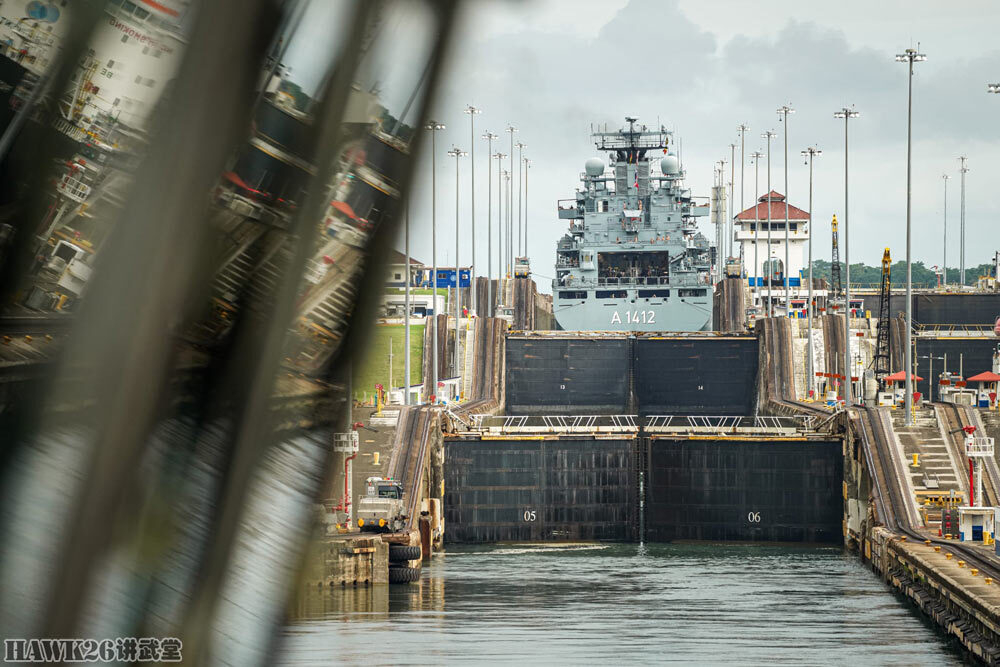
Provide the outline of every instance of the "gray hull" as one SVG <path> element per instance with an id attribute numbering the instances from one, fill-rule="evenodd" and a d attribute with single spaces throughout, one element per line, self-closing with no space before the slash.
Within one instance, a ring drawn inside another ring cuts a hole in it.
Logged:
<path id="1" fill-rule="evenodd" d="M 711 291 L 707 289 L 707 296 L 695 298 L 645 299 L 638 298 L 614 299 L 597 299 L 592 296 L 585 300 L 563 300 L 554 295 L 553 304 L 554 315 L 561 329 L 571 331 L 618 331 L 655 332 L 664 331 L 677 332 L 708 331 L 712 329 L 712 302 Z"/>

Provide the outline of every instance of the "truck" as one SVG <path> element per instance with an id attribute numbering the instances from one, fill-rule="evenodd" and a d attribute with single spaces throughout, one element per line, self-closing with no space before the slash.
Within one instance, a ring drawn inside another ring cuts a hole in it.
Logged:
<path id="1" fill-rule="evenodd" d="M 390 478 L 370 477 L 366 481 L 366 494 L 360 498 L 356 506 L 357 518 L 357 525 L 362 532 L 396 532 L 405 528 L 407 518 L 406 511 L 403 501 L 403 485 L 398 481 Z"/>
<path id="2" fill-rule="evenodd" d="M 529 278 L 531 272 L 529 258 L 527 257 L 516 257 L 514 264 L 514 278 Z"/>

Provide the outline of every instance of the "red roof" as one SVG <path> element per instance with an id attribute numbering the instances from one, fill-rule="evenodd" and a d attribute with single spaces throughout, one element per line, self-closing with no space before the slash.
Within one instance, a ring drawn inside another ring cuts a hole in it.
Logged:
<path id="1" fill-rule="evenodd" d="M 887 376 L 883 379 L 888 382 L 905 381 L 905 371 L 897 371 L 897 372 Z M 915 381 L 922 381 L 924 378 L 913 374 L 912 379 Z"/>
<path id="2" fill-rule="evenodd" d="M 331 201 L 332 207 L 336 209 L 345 215 L 354 220 L 358 220 L 357 216 L 350 205 L 345 202 L 337 200 Z"/>
<path id="3" fill-rule="evenodd" d="M 996 382 L 1000 381 L 1000 375 L 989 371 L 987 371 L 966 379 L 967 381 L 986 382 Z"/>
<path id="4" fill-rule="evenodd" d="M 770 201 L 770 217 L 772 221 L 785 219 L 786 206 L 788 211 L 788 219 L 793 221 L 800 220 L 805 221 L 809 219 L 809 213 L 785 202 L 785 196 L 773 190 L 767 194 L 760 196 L 756 205 L 745 210 L 738 214 L 735 219 L 739 221 L 766 221 L 768 217 L 768 205 Z"/>

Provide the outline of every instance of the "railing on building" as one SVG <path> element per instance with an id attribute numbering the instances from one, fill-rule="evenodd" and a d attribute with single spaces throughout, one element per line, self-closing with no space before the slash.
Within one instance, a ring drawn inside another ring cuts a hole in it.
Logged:
<path id="1" fill-rule="evenodd" d="M 994 445 L 994 438 L 990 437 L 977 436 L 966 439 L 966 454 L 970 457 L 993 457 L 995 448 Z"/>

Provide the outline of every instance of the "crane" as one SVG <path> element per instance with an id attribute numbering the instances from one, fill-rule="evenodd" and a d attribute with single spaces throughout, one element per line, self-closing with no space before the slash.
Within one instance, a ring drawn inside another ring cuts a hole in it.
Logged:
<path id="1" fill-rule="evenodd" d="M 841 273 L 839 259 L 838 234 L 838 225 L 836 215 L 834 215 L 832 221 L 832 246 L 831 285 L 834 297 L 839 297 L 842 291 Z"/>
<path id="2" fill-rule="evenodd" d="M 876 347 L 872 362 L 875 378 L 881 384 L 884 378 L 889 374 L 890 358 L 890 334 L 889 330 L 890 318 L 890 295 L 891 279 L 890 275 L 891 257 L 889 248 L 885 248 L 882 260 L 881 271 L 881 279 L 879 307 L 879 317 L 877 327 Z"/>

